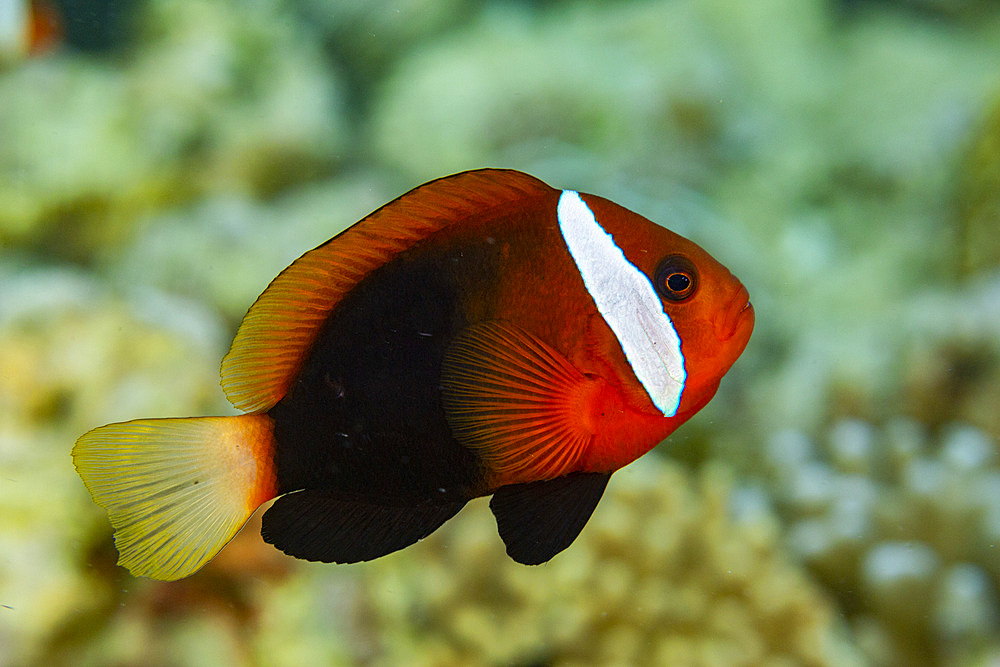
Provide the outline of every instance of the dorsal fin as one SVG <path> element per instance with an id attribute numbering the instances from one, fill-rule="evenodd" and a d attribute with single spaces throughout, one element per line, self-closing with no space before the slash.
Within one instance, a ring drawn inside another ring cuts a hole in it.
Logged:
<path id="1" fill-rule="evenodd" d="M 247 312 L 221 367 L 222 386 L 228 398 L 237 408 L 251 412 L 267 411 L 284 396 L 325 320 L 336 304 L 368 274 L 430 234 L 498 207 L 524 203 L 541 196 L 551 196 L 555 190 L 532 176 L 512 170 L 483 169 L 456 174 L 419 186 L 370 214 L 337 236 L 300 257 L 275 278 Z"/>

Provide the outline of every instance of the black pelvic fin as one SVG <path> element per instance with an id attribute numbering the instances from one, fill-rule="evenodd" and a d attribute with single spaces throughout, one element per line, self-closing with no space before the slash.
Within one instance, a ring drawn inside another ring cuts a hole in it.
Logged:
<path id="1" fill-rule="evenodd" d="M 366 500 L 346 499 L 328 490 L 306 490 L 283 495 L 263 514 L 261 534 L 264 540 L 289 555 L 312 561 L 350 563 L 371 560 L 406 547 L 429 535 L 462 508 L 465 502 L 403 506 L 379 505 Z"/>
<path id="2" fill-rule="evenodd" d="M 589 519 L 603 494 L 611 473 L 574 473 L 550 480 L 505 486 L 494 493 L 490 506 L 496 518 L 499 533 L 505 544 L 508 555 L 517 562 L 528 565 L 544 563 L 566 548 L 574 541 Z"/>

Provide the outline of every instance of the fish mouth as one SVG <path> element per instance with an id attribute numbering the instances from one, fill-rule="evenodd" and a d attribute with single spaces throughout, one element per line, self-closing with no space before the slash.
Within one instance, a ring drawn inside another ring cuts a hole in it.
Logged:
<path id="1" fill-rule="evenodd" d="M 749 300 L 749 293 L 745 287 L 741 284 L 739 289 L 723 310 L 721 318 L 717 318 L 715 329 L 719 342 L 725 342 L 730 340 L 739 333 L 745 332 L 744 338 L 748 339 L 754 325 L 755 313 L 753 306 Z"/>

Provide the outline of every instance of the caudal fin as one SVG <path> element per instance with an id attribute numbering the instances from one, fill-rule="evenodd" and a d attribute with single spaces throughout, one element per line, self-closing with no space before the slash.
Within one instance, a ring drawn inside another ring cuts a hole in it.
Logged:
<path id="1" fill-rule="evenodd" d="M 79 437 L 73 449 L 74 465 L 96 503 L 105 509 L 113 526 L 120 564 L 134 575 L 163 580 L 176 580 L 192 574 L 214 557 L 235 535 L 259 505 L 278 494 L 273 462 L 273 426 L 270 417 L 261 414 L 219 417 L 138 420 L 101 426 Z"/>

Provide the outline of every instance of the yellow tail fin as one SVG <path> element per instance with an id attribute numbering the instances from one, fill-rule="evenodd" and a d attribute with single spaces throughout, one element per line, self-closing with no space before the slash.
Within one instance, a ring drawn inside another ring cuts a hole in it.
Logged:
<path id="1" fill-rule="evenodd" d="M 235 535 L 259 505 L 277 495 L 277 484 L 273 464 L 273 426 L 270 418 L 263 414 L 219 417 L 138 420 L 101 426 L 79 437 L 72 451 L 75 467 L 96 502 L 106 510 L 114 527 L 120 563 L 134 575 L 163 580 L 176 580 L 192 574 L 215 556 Z"/>

